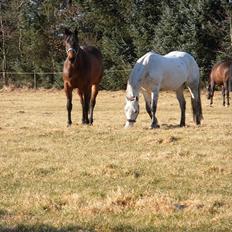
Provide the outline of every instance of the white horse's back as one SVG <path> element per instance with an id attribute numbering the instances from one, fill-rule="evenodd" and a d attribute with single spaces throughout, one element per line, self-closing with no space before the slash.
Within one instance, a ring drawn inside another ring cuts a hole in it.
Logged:
<path id="1" fill-rule="evenodd" d="M 186 82 L 190 83 L 199 80 L 199 68 L 196 62 L 193 57 L 189 54 L 185 52 L 174 51 L 169 53 L 164 56 L 158 54 L 153 52 L 150 52 L 146 54 L 138 60 L 134 68 L 134 73 L 135 79 L 141 78 L 142 82 L 142 87 L 147 88 L 149 85 L 149 88 L 154 85 L 158 85 L 158 89 L 172 90 L 176 90 L 182 85 Z M 140 72 L 136 72 L 137 69 Z"/>

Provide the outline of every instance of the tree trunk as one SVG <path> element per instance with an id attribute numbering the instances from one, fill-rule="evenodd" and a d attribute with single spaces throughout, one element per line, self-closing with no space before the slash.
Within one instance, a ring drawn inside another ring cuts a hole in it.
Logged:
<path id="1" fill-rule="evenodd" d="M 8 86 L 8 79 L 6 73 L 6 57 L 5 42 L 5 33 L 3 25 L 3 20 L 1 15 L 0 18 L 0 25 L 2 36 L 2 53 L 3 57 L 2 68 L 3 84 L 6 86 Z"/>

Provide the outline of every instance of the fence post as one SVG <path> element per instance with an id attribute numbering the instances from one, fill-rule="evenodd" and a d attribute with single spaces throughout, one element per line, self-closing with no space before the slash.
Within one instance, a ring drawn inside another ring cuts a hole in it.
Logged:
<path id="1" fill-rule="evenodd" d="M 33 81 L 34 79 L 34 89 L 37 89 L 37 82 L 36 73 L 34 69 Z"/>

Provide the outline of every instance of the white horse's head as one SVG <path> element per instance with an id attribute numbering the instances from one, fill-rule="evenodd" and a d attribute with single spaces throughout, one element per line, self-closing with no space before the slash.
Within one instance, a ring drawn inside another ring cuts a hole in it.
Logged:
<path id="1" fill-rule="evenodd" d="M 125 129 L 126 128 L 132 127 L 135 122 L 139 112 L 139 106 L 138 97 L 132 96 L 134 97 L 126 97 L 126 101 L 125 110 L 124 108 L 127 121 L 125 125 Z"/>

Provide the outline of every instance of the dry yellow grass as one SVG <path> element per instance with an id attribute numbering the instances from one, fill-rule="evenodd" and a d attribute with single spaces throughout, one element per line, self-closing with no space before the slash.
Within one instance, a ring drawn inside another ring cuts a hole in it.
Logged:
<path id="1" fill-rule="evenodd" d="M 158 105 L 157 114 L 161 129 L 149 130 L 150 120 L 145 111 L 142 96 L 140 99 L 141 111 L 134 128 L 127 130 L 123 128 L 125 121 L 123 109 L 124 105 L 124 92 L 100 92 L 97 101 L 94 118 L 94 126 L 81 126 L 81 109 L 78 97 L 74 94 L 73 107 L 73 124 L 72 128 L 66 128 L 66 101 L 63 91 L 31 91 L 17 90 L 12 92 L 2 91 L 0 97 L 0 231 L 35 231 L 39 232 L 100 231 L 231 231 L 232 223 L 232 107 L 223 108 L 220 93 L 216 93 L 214 107 L 209 107 L 204 92 L 202 98 L 204 120 L 202 126 L 198 127 L 193 124 L 189 94 L 185 92 L 187 103 L 186 128 L 179 128 L 180 110 L 174 93 L 161 92 Z"/>

